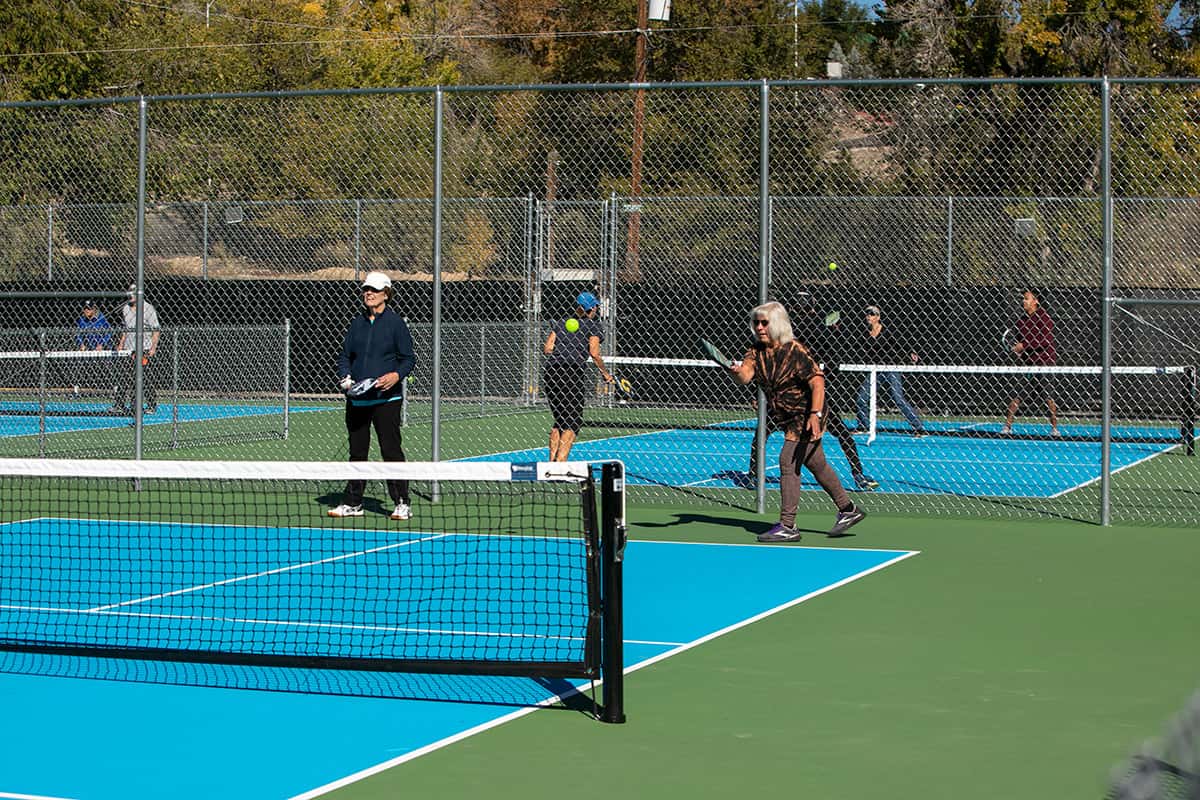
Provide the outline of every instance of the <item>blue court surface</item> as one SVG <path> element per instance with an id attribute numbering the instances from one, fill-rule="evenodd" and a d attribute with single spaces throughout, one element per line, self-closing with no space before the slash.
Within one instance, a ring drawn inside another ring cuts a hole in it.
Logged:
<path id="1" fill-rule="evenodd" d="M 283 415 L 283 406 L 240 404 L 205 403 L 180 403 L 177 408 L 167 403 L 160 404 L 154 412 L 143 414 L 143 425 L 168 425 L 176 420 L 181 423 L 212 421 L 269 415 Z M 109 403 L 81 404 L 73 405 L 69 413 L 48 411 L 44 419 L 45 433 L 50 434 L 129 428 L 132 424 L 132 417 L 108 414 Z M 0 437 L 37 436 L 41 431 L 37 404 L 32 402 L 20 403 L 10 401 L 0 404 Z M 326 409 L 300 406 L 289 409 L 291 413 Z"/>
<path id="2" fill-rule="evenodd" d="M 1049 424 L 1015 424 L 1012 437 L 1000 437 L 1000 423 L 977 425 L 926 421 L 926 438 L 915 438 L 909 431 L 880 433 L 871 444 L 864 435 L 855 438 L 865 472 L 880 483 L 879 492 L 907 494 L 948 494 L 969 496 L 1051 498 L 1099 480 L 1101 457 L 1099 425 L 1060 424 L 1061 439 L 1051 439 Z M 753 489 L 748 472 L 754 434 L 746 422 L 738 428 L 715 426 L 710 428 L 666 430 L 578 441 L 571 450 L 572 459 L 591 460 L 619 459 L 625 463 L 629 485 L 659 485 L 686 488 Z M 1121 427 L 1113 434 L 1133 441 L 1114 441 L 1111 450 L 1112 470 L 1122 470 L 1172 450 L 1178 443 L 1135 441 L 1139 438 L 1163 439 L 1175 433 L 1169 429 Z M 835 436 L 825 434 L 825 455 L 846 487 L 853 487 L 850 467 Z M 779 474 L 778 456 L 783 440 L 781 432 L 768 438 L 766 472 L 769 488 L 778 488 Z M 534 461 L 548 458 L 548 448 L 534 448 L 470 458 L 465 460 Z M 805 490 L 821 491 L 809 475 L 803 475 Z M 989 436 L 963 435 L 972 430 Z"/>
<path id="3" fill-rule="evenodd" d="M 0 652 L 0 703 L 7 723 L 0 729 L 0 798 L 75 798 L 79 800 L 228 799 L 310 798 L 532 711 L 569 687 L 566 682 L 126 661 Z M 646 542 L 630 542 L 625 561 L 625 671 L 632 671 L 916 555 L 910 551 Z M 260 586 L 261 613 L 269 617 L 272 582 L 248 576 L 145 575 L 135 590 L 155 594 L 184 580 L 210 579 L 195 599 L 209 626 L 226 604 L 246 604 L 247 593 Z M 72 593 L 67 580 L 59 597 L 15 595 L 11 582 L 0 586 L 0 631 L 13 623 L 12 606 L 36 605 L 61 611 L 88 609 L 120 600 L 101 590 Z M 325 553 L 287 553 L 297 567 L 290 579 L 299 581 L 310 573 L 306 559 Z M 0 537 L 33 535 L 27 523 L 0 526 Z M 627 693 L 626 707 L 631 725 L 639 724 L 637 693 Z M 64 553 L 64 579 L 78 564 L 79 553 Z M 579 726 L 601 724 L 577 714 Z M 153 617 L 153 603 L 146 603 L 140 610 Z M 105 538 L 98 528 L 88 539 Z M 423 534 L 406 534 L 411 544 Z"/>

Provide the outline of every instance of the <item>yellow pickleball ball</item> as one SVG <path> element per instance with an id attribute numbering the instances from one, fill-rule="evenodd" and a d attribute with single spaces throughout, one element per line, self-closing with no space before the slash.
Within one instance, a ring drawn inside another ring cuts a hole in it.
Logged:
<path id="1" fill-rule="evenodd" d="M 832 271 L 836 271 L 838 269 L 838 265 L 834 262 L 830 262 L 828 265 L 828 270 Z"/>
<path id="2" fill-rule="evenodd" d="M 578 331 L 580 326 L 578 319 L 574 318 L 568 318 L 565 323 L 565 328 L 568 332 L 573 333 Z"/>

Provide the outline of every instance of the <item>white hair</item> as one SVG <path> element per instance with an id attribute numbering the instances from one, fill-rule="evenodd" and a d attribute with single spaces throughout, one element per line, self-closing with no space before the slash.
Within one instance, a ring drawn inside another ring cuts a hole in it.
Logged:
<path id="1" fill-rule="evenodd" d="M 785 308 L 780 302 L 772 301 L 755 307 L 750 313 L 751 327 L 753 332 L 753 321 L 760 318 L 768 321 L 768 333 L 770 340 L 782 345 L 792 341 L 794 337 L 790 318 Z"/>

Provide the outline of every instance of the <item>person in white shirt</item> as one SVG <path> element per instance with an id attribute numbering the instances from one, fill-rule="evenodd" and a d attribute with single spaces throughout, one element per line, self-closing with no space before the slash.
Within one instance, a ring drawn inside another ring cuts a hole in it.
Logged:
<path id="1" fill-rule="evenodd" d="M 132 408 L 134 390 L 136 359 L 141 357 L 143 368 L 143 388 L 146 411 L 153 414 L 157 409 L 154 376 L 154 365 L 161 331 L 159 318 L 155 307 L 143 298 L 143 335 L 141 343 L 136 341 L 137 290 L 136 284 L 131 284 L 128 289 L 126 303 L 121 308 L 124 329 L 116 350 L 131 352 L 113 408 L 114 413 L 129 414 Z"/>

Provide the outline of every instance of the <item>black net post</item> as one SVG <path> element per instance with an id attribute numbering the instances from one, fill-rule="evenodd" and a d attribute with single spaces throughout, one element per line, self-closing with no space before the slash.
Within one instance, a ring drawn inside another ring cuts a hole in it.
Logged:
<path id="1" fill-rule="evenodd" d="M 623 560 L 626 542 L 626 531 L 624 501 L 624 465 L 619 462 L 607 462 L 602 467 L 601 575 L 603 611 L 602 630 L 602 707 L 599 720 L 609 723 L 625 723 L 623 679 Z"/>

